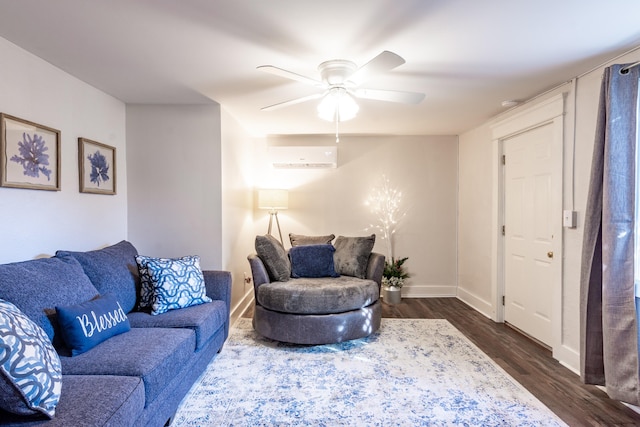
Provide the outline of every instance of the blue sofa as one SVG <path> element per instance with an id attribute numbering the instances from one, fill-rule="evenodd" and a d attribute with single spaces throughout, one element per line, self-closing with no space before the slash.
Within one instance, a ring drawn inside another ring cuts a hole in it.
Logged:
<path id="1" fill-rule="evenodd" d="M 215 355 L 221 350 L 229 332 L 231 276 L 227 271 L 203 271 L 207 296 L 213 301 L 156 315 L 136 310 L 140 296 L 140 281 L 135 257 L 139 254 L 130 242 L 123 241 L 103 249 L 85 252 L 58 251 L 54 257 L 0 265 L 0 298 L 13 304 L 49 336 L 62 365 L 62 388 L 54 419 L 24 417 L 0 410 L 0 425 L 34 426 L 163 426 L 170 420 L 182 399 Z M 72 356 L 62 337 L 54 307 L 81 303 L 108 293 L 116 296 L 126 314 L 132 329 L 108 339 L 82 354 Z"/>

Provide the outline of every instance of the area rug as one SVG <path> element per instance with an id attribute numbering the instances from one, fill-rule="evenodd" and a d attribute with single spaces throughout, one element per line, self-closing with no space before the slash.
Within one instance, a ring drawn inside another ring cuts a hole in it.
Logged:
<path id="1" fill-rule="evenodd" d="M 177 412 L 173 426 L 565 426 L 561 420 L 472 343 L 446 320 L 430 320 L 384 319 L 378 332 L 366 338 L 333 345 L 305 346 L 283 344 L 262 338 L 254 332 L 249 319 L 241 319 L 232 330 L 228 341 L 183 401 Z"/>

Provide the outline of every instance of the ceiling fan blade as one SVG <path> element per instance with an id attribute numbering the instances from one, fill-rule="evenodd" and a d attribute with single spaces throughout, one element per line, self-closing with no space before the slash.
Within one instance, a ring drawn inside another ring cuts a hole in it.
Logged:
<path id="1" fill-rule="evenodd" d="M 395 53 L 388 51 L 384 51 L 354 72 L 348 79 L 350 81 L 356 84 L 360 84 L 375 75 L 389 71 L 405 63 L 404 59 Z"/>
<path id="2" fill-rule="evenodd" d="M 275 75 L 297 81 L 306 84 L 319 87 L 323 87 L 323 83 L 319 81 L 309 77 L 305 76 L 286 70 L 274 66 L 268 65 L 264 65 L 262 66 L 258 66 L 257 69 Z"/>
<path id="3" fill-rule="evenodd" d="M 308 101 L 320 98 L 324 95 L 322 93 L 318 93 L 303 97 L 290 100 L 275 104 L 265 107 L 261 108 L 262 111 L 270 111 L 289 106 Z"/>
<path id="4" fill-rule="evenodd" d="M 359 98 L 392 102 L 410 104 L 418 104 L 424 99 L 425 95 L 424 93 L 385 90 L 367 89 L 357 89 L 352 91 L 353 95 Z"/>

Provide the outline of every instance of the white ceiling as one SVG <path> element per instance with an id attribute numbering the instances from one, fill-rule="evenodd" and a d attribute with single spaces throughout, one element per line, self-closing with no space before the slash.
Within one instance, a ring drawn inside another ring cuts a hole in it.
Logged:
<path id="1" fill-rule="evenodd" d="M 632 0 L 296 0 L 0 0 L 0 35 L 84 81 L 127 103 L 197 103 L 218 102 L 253 135 L 280 134 L 332 134 L 335 126 L 316 117 L 316 101 L 263 113 L 259 108 L 313 93 L 315 88 L 256 70 L 256 66 L 270 64 L 319 79 L 316 66 L 327 59 L 348 59 L 360 66 L 384 50 L 391 50 L 404 58 L 407 63 L 366 83 L 369 88 L 424 92 L 427 98 L 416 106 L 361 100 L 358 117 L 341 125 L 341 133 L 425 135 L 460 134 L 502 111 L 501 100 L 524 100 L 558 85 L 640 44 L 640 1 Z"/>

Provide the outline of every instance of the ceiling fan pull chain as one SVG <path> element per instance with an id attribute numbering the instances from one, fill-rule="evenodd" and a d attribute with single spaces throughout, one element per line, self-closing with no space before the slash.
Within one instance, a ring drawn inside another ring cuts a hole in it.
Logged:
<path id="1" fill-rule="evenodd" d="M 335 119 L 336 127 L 336 143 L 339 143 L 339 120 L 338 113 L 336 113 L 336 121 Z"/>

